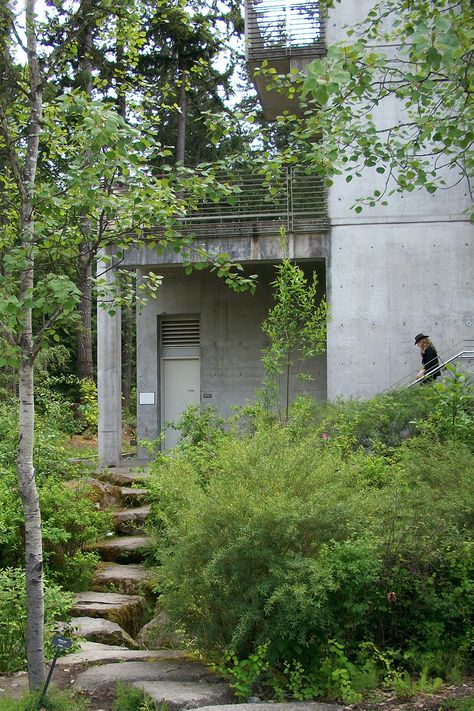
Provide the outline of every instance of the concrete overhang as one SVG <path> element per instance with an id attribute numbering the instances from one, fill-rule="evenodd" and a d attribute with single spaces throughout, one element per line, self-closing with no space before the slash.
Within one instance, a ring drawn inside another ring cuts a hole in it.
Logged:
<path id="1" fill-rule="evenodd" d="M 267 73 L 269 69 L 274 69 L 278 75 L 290 75 L 296 71 L 300 74 L 304 73 L 309 64 L 323 53 L 292 54 L 282 57 L 265 56 L 266 64 L 266 70 L 261 70 L 263 60 L 248 59 L 247 63 L 251 77 L 257 91 L 267 121 L 274 121 L 277 117 L 287 113 L 299 116 L 303 115 L 304 109 L 301 105 L 299 91 L 295 92 L 291 98 L 285 92 L 272 87 L 272 75 Z"/>
<path id="2" fill-rule="evenodd" d="M 279 240 L 273 235 L 258 236 L 252 235 L 230 237 L 201 237 L 193 241 L 196 247 L 204 251 L 211 256 L 226 253 L 231 261 L 241 263 L 276 262 L 286 257 L 299 260 L 324 260 L 328 253 L 328 233 L 323 231 L 299 233 L 288 233 L 287 238 L 286 252 L 282 252 Z M 124 254 L 119 267 L 126 268 L 152 267 L 181 265 L 186 261 L 201 261 L 199 254 L 187 253 L 185 258 L 183 254 L 176 254 L 172 249 L 166 249 L 159 253 L 157 241 L 143 240 L 142 245 L 129 248 Z"/>

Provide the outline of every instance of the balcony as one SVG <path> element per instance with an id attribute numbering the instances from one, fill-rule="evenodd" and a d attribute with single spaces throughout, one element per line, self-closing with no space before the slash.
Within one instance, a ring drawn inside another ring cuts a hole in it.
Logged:
<path id="1" fill-rule="evenodd" d="M 327 228 L 327 211 L 326 194 L 321 180 L 318 176 L 305 174 L 301 169 L 287 168 L 280 176 L 273 178 L 270 183 L 266 183 L 262 175 L 243 169 L 233 171 L 231 175 L 222 173 L 216 175 L 219 181 L 231 187 L 234 191 L 227 199 L 220 202 L 203 202 L 183 222 L 183 229 L 199 237 L 209 234 L 210 230 L 222 237 L 228 236 L 267 235 L 277 236 L 283 226 L 287 233 L 320 231 Z"/>
<path id="2" fill-rule="evenodd" d="M 274 89 L 268 89 L 269 78 L 259 74 L 259 69 L 263 60 L 267 60 L 267 66 L 280 74 L 288 75 L 293 70 L 303 71 L 308 63 L 325 52 L 325 33 L 324 20 L 317 0 L 245 0 L 246 34 L 246 59 L 267 119 L 272 120 L 285 111 L 298 114 L 299 106 L 297 95 L 290 99 Z"/>
<path id="3" fill-rule="evenodd" d="M 218 181 L 232 190 L 226 199 L 216 202 L 209 200 L 200 203 L 175 226 L 177 230 L 203 244 L 218 246 L 219 250 L 229 252 L 234 258 L 244 261 L 274 260 L 280 258 L 278 238 L 283 227 L 293 244 L 303 244 L 305 253 L 299 254 L 296 246 L 294 258 L 323 258 L 325 254 L 328 226 L 326 191 L 319 176 L 305 174 L 302 169 L 292 167 L 285 170 L 269 182 L 258 172 L 253 173 L 246 168 L 236 169 L 231 172 L 217 174 Z M 182 259 L 176 254 L 166 251 L 161 255 L 157 255 L 152 243 L 159 243 L 163 230 L 158 227 L 145 236 L 140 250 L 132 249 L 125 255 L 124 266 L 136 266 L 180 263 Z"/>

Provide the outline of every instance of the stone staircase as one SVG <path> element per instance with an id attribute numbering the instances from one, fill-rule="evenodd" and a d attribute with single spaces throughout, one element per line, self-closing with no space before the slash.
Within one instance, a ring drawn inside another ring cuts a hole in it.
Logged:
<path id="1" fill-rule="evenodd" d="M 159 710 L 165 704 L 169 711 L 188 709 L 207 711 L 261 711 L 262 703 L 233 704 L 235 700 L 231 689 L 227 683 L 205 665 L 195 660 L 185 651 L 177 649 L 147 648 L 144 643 L 148 636 L 144 633 L 150 625 L 154 625 L 153 639 L 160 640 L 155 627 L 163 626 L 163 639 L 169 641 L 172 636 L 166 628 L 166 618 L 159 611 L 152 621 L 143 626 L 143 617 L 149 600 L 154 599 L 151 593 L 152 577 L 142 562 L 152 539 L 145 535 L 145 523 L 151 507 L 147 504 L 146 473 L 121 468 L 108 470 L 100 476 L 102 481 L 90 480 L 108 506 L 114 500 L 116 507 L 113 516 L 115 535 L 94 544 L 90 549 L 97 551 L 102 559 L 93 578 L 92 590 L 75 595 L 72 623 L 78 636 L 86 639 L 79 651 L 58 659 L 58 666 L 73 676 L 70 683 L 89 697 L 92 710 L 105 711 L 112 708 L 116 685 L 120 683 L 142 689 Z M 272 703 L 272 711 L 342 711 L 341 707 L 327 704 L 297 702 L 284 704 Z"/>
<path id="2" fill-rule="evenodd" d="M 151 575 L 142 564 L 147 548 L 151 542 L 151 538 L 144 535 L 144 525 L 151 507 L 143 503 L 147 493 L 147 489 L 136 489 L 133 485 L 146 481 L 147 474 L 143 472 L 134 472 L 128 468 L 107 470 L 100 478 L 114 487 L 117 507 L 113 514 L 114 535 L 89 547 L 93 551 L 97 552 L 102 560 L 94 576 L 91 591 L 76 594 L 73 613 L 72 625 L 78 629 L 78 633 L 90 641 L 114 644 L 119 632 L 117 626 L 121 627 L 122 641 L 130 648 L 138 646 L 133 640 L 141 628 L 146 604 L 146 588 L 151 586 Z M 126 489 L 125 496 L 122 489 Z"/>
<path id="3" fill-rule="evenodd" d="M 127 468 L 105 470 L 100 476 L 110 505 L 111 497 L 115 497 L 116 507 L 113 513 L 114 535 L 89 547 L 99 554 L 102 561 L 96 570 L 90 591 L 75 594 L 71 623 L 78 636 L 87 639 L 80 651 L 59 659 L 60 665 L 69 667 L 79 665 L 81 670 L 75 678 L 74 685 L 93 698 L 107 690 L 113 691 L 118 682 L 142 688 L 159 705 L 166 702 L 171 711 L 205 705 L 226 704 L 234 699 L 228 685 L 205 666 L 193 660 L 186 651 L 166 649 L 143 649 L 144 644 L 139 641 L 144 619 L 147 602 L 151 600 L 152 576 L 143 564 L 143 560 L 152 541 L 145 533 L 145 523 L 151 507 L 147 504 L 146 473 Z"/>

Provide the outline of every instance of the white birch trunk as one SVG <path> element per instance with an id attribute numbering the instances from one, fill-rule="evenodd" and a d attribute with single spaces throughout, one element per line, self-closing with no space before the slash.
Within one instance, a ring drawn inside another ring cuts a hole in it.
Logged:
<path id="1" fill-rule="evenodd" d="M 45 681 L 44 640 L 44 614 L 43 561 L 41 519 L 33 462 L 34 432 L 34 381 L 33 377 L 34 347 L 32 328 L 32 308 L 24 301 L 30 294 L 34 284 L 34 223 L 32 197 L 35 184 L 42 114 L 41 80 L 37 52 L 35 28 L 35 0 L 26 0 L 26 22 L 27 50 L 30 85 L 29 103 L 30 111 L 27 138 L 27 148 L 22 186 L 21 213 L 21 244 L 26 263 L 22 271 L 19 298 L 23 306 L 23 320 L 20 341 L 21 350 L 19 374 L 19 440 L 17 464 L 19 490 L 23 505 L 25 525 L 25 570 L 28 613 L 27 617 L 26 648 L 30 689 L 38 689 Z"/>

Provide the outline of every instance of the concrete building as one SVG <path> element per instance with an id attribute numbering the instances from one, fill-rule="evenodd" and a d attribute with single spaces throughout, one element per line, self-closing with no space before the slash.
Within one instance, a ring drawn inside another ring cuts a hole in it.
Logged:
<path id="1" fill-rule="evenodd" d="M 284 256 L 292 257 L 307 268 L 316 270 L 331 308 L 326 354 L 310 365 L 314 380 L 303 385 L 294 379 L 291 385 L 293 395 L 303 390 L 319 398 L 368 397 L 415 373 L 419 366 L 419 354 L 413 345 L 413 336 L 422 330 L 431 336 L 442 356 L 466 339 L 474 339 L 474 288 L 473 231 L 465 212 L 470 202 L 467 188 L 461 184 L 440 196 L 418 191 L 391 197 L 388 207 L 376 207 L 357 216 L 350 208 L 357 196 L 374 190 L 372 174 L 348 184 L 341 175 L 325 195 L 316 179 L 304 180 L 294 169 L 273 206 L 257 200 L 252 210 L 231 213 L 197 216 L 195 224 L 198 242 L 212 253 L 226 251 L 252 273 L 261 275 L 256 295 L 233 293 L 212 274 L 197 271 L 188 277 L 183 272 L 179 255 L 168 253 L 159 257 L 146 245 L 125 255 L 125 264 L 142 275 L 153 269 L 165 276 L 158 298 L 139 310 L 137 318 L 137 417 L 139 438 L 157 439 L 165 421 L 175 419 L 188 403 L 215 405 L 223 414 L 251 399 L 262 378 L 261 351 L 265 344 L 260 325 L 271 302 L 270 284 L 274 273 L 274 264 Z M 364 18 L 371 6 L 371 0 L 337 2 L 324 23 L 314 12 L 305 18 L 294 7 L 307 6 L 314 11 L 316 0 L 246 0 L 246 15 L 249 65 L 252 71 L 266 57 L 280 72 L 302 67 L 329 44 L 345 38 L 344 28 Z M 99 311 L 99 442 L 101 461 L 108 466 L 120 460 L 120 370 L 119 313 L 112 318 Z M 257 89 L 269 120 L 284 108 L 280 95 L 270 92 L 257 76 Z M 288 232 L 287 255 L 282 254 L 278 236 L 281 224 Z M 164 446 L 174 445 L 176 434 L 167 429 Z M 247 188 L 253 196 L 256 187 L 250 182 Z"/>

